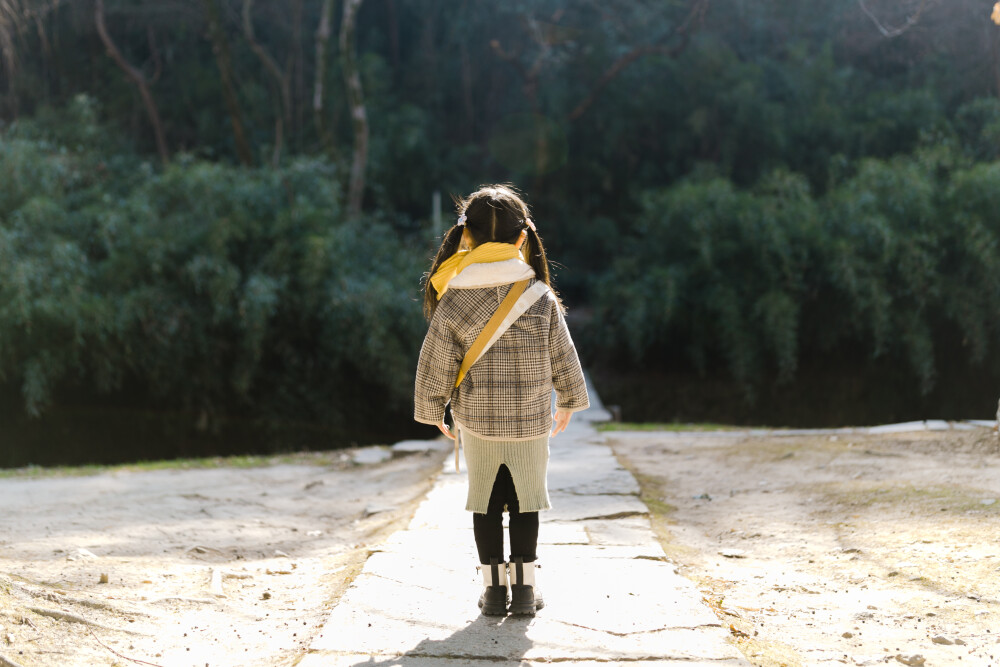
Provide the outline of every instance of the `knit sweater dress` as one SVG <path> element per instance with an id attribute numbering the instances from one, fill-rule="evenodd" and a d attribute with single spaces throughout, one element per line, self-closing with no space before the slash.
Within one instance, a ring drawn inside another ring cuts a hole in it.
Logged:
<path id="1" fill-rule="evenodd" d="M 547 487 L 548 437 L 552 427 L 551 394 L 555 388 L 557 411 L 574 412 L 589 408 L 585 379 L 559 303 L 549 289 L 531 305 L 469 370 L 459 388 L 453 387 L 462 359 L 510 289 L 512 282 L 535 278 L 531 267 L 519 259 L 471 265 L 452 279 L 435 312 L 421 350 L 415 382 L 415 419 L 421 423 L 440 424 L 450 402 L 469 472 L 469 488 L 466 510 L 485 514 L 493 484 L 501 464 L 511 471 L 521 512 L 550 509 Z"/>

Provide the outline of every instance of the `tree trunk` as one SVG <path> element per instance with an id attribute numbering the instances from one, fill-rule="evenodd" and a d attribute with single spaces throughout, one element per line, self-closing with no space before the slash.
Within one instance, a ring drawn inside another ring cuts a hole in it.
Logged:
<path id="1" fill-rule="evenodd" d="M 315 74 L 312 107 L 316 132 L 326 152 L 332 155 L 334 146 L 332 135 L 329 130 L 326 121 L 324 109 L 324 89 L 326 72 L 328 44 L 331 32 L 331 22 L 334 0 L 324 0 L 322 7 L 320 19 L 315 38 Z"/>
<path id="2" fill-rule="evenodd" d="M 365 174 L 368 150 L 369 130 L 361 82 L 355 55 L 355 28 L 357 13 L 363 0 L 344 0 L 344 10 L 340 38 L 341 57 L 354 134 L 354 145 L 348 196 L 348 213 L 353 217 L 360 214 L 365 186 Z"/>
<path id="3" fill-rule="evenodd" d="M 991 46 L 992 66 L 996 88 L 996 95 L 1000 98 L 1000 31 L 992 30 L 991 41 Z M 995 15 L 1000 15 L 1000 11 L 994 10 Z"/>
<path id="4" fill-rule="evenodd" d="M 280 103 L 277 110 L 275 121 L 275 142 L 272 162 L 276 167 L 280 160 L 283 140 L 283 131 L 285 123 L 290 123 L 291 117 L 291 91 L 290 76 L 283 72 L 275 60 L 256 39 L 251 16 L 253 0 L 243 0 L 243 25 L 245 35 L 252 49 L 262 62 L 274 81 L 280 93 Z"/>
<path id="5" fill-rule="evenodd" d="M 224 100 L 230 115 L 234 136 L 235 147 L 238 158 L 242 164 L 249 166 L 253 164 L 253 154 L 245 135 L 243 121 L 237 94 L 233 80 L 232 62 L 228 44 L 222 24 L 221 14 L 215 0 L 203 0 L 208 26 L 209 36 L 221 78 Z"/>
<path id="6" fill-rule="evenodd" d="M 292 16 L 293 20 L 292 31 L 293 44 L 292 57 L 292 73 L 294 77 L 295 91 L 295 136 L 299 138 L 301 148 L 301 138 L 303 134 L 306 90 L 305 85 L 305 58 L 303 48 L 303 33 L 302 29 L 303 17 L 303 0 L 292 0 Z"/>
<path id="7" fill-rule="evenodd" d="M 37 13 L 33 16 L 35 23 L 36 29 L 40 42 L 43 58 L 44 58 L 43 63 L 47 68 L 49 60 L 52 56 L 52 52 L 45 28 L 43 15 L 41 13 Z"/>
<path id="8" fill-rule="evenodd" d="M 475 86 L 472 63 L 465 40 L 460 42 L 460 66 L 463 97 L 463 102 L 465 114 L 465 135 L 468 141 L 472 141 L 475 134 L 475 111 L 473 95 L 473 90 Z"/>
<path id="9" fill-rule="evenodd" d="M 41 87 L 42 88 L 45 102 L 48 103 L 52 96 L 53 92 L 51 82 L 54 77 L 51 72 L 53 51 L 49 41 L 45 26 L 46 18 L 42 13 L 35 13 L 33 17 L 41 49 L 41 78 L 44 83 Z"/>
<path id="10" fill-rule="evenodd" d="M 400 69 L 400 44 L 399 25 L 396 7 L 395 0 L 385 0 L 386 6 L 387 29 L 389 34 L 390 60 L 392 68 L 394 82 Z"/>
<path id="11" fill-rule="evenodd" d="M 6 74 L 9 88 L 13 90 L 13 81 L 16 74 L 18 57 L 16 46 L 17 34 L 21 28 L 22 19 L 20 17 L 23 10 L 16 4 L 12 3 L 0 2 L 0 61 Z"/>
<path id="12" fill-rule="evenodd" d="M 106 27 L 104 5 L 103 0 L 95 0 L 95 22 L 99 36 L 110 56 L 125 73 L 127 77 L 134 82 L 138 89 L 154 132 L 157 150 L 162 162 L 167 163 L 169 156 L 162 124 L 157 107 L 149 89 L 148 83 L 141 71 L 127 62 L 111 38 Z"/>

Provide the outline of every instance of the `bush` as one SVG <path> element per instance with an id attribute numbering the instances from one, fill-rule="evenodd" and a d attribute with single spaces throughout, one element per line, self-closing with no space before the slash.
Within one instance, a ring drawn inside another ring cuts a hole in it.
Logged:
<path id="1" fill-rule="evenodd" d="M 1000 338 L 1000 220 L 1000 163 L 967 165 L 945 146 L 887 160 L 867 159 L 857 164 L 854 174 L 817 199 L 811 196 L 802 176 L 776 171 L 751 190 L 738 190 L 727 180 L 688 181 L 667 189 L 646 193 L 636 231 L 596 291 L 595 317 L 587 334 L 594 361 L 650 370 L 694 369 L 704 376 L 724 367 L 749 399 L 767 380 L 791 381 L 804 355 L 811 359 L 840 354 L 845 364 L 862 366 L 881 356 L 909 368 L 922 396 L 931 392 L 942 364 L 967 363 L 998 375 L 996 348 Z"/>
<path id="2" fill-rule="evenodd" d="M 412 250 L 430 239 L 400 237 L 388 224 L 371 220 L 346 220 L 334 166 L 320 159 L 298 158 L 279 169 L 244 169 L 179 157 L 160 172 L 136 160 L 105 161 L 88 149 L 73 152 L 38 139 L 8 138 L 0 147 L 0 380 L 20 387 L 25 410 L 36 417 L 55 405 L 68 390 L 95 387 L 110 402 L 140 403 L 183 413 L 201 433 L 219 433 L 227 418 L 249 419 L 279 442 L 283 427 L 291 423 L 321 427 L 327 445 L 369 438 L 392 419 L 409 421 L 413 366 L 424 328 L 418 281 L 426 258 Z"/>
<path id="3" fill-rule="evenodd" d="M 812 250 L 818 230 L 818 214 L 804 178 L 778 171 L 762 182 L 757 191 L 740 191 L 723 179 L 685 183 L 663 191 L 647 193 L 634 238 L 626 242 L 613 268 L 597 290 L 597 322 L 602 322 L 598 345 L 613 358 L 626 351 L 631 363 L 670 365 L 682 358 L 704 374 L 724 363 L 732 377 L 750 392 L 768 359 L 783 378 L 791 378 L 796 368 L 800 312 Z"/>

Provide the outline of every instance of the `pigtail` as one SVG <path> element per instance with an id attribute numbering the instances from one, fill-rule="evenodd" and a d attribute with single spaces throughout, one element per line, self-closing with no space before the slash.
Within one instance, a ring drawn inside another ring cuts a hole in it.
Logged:
<path id="1" fill-rule="evenodd" d="M 441 244 L 433 262 L 430 271 L 425 276 L 423 311 L 426 318 L 431 319 L 437 306 L 438 301 L 436 291 L 430 279 L 442 264 L 459 250 L 461 244 L 464 226 L 454 225 L 444 236 Z"/>
<path id="2" fill-rule="evenodd" d="M 530 219 L 530 209 L 514 187 L 508 184 L 485 185 L 465 199 L 453 197 L 460 220 L 464 225 L 455 225 L 446 234 L 425 281 L 424 314 L 430 320 L 438 304 L 436 291 L 430 281 L 430 277 L 438 270 L 441 264 L 455 254 L 461 246 L 464 229 L 468 234 L 469 243 L 473 247 L 489 242 L 514 244 L 523 230 L 528 234 L 521 251 L 537 277 L 552 289 L 551 274 L 543 243 Z M 553 289 L 560 307 L 564 309 L 561 301 Z"/>
<path id="3" fill-rule="evenodd" d="M 534 271 L 537 279 L 543 281 L 552 291 L 558 301 L 561 308 L 566 309 L 551 283 L 551 274 L 549 264 L 542 241 L 535 228 L 529 225 L 526 229 L 528 236 L 525 242 L 524 251 L 529 264 Z"/>

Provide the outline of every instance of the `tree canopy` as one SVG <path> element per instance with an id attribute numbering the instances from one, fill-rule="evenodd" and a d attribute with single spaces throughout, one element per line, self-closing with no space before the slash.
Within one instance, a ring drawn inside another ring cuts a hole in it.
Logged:
<path id="1" fill-rule="evenodd" d="M 462 195 L 484 182 L 512 181 L 526 192 L 556 268 L 556 284 L 576 315 L 582 356 L 603 374 L 649 372 L 725 380 L 752 406 L 774 388 L 823 381 L 815 362 L 832 357 L 858 370 L 889 361 L 910 380 L 906 390 L 921 401 L 951 387 L 947 368 L 968 368 L 976 388 L 1000 381 L 1000 268 L 995 259 L 1000 232 L 1000 42 L 996 8 L 982 0 L 863 0 L 839 3 L 724 0 L 514 0 L 504 3 L 404 0 L 0 0 L 0 411 L 22 421 L 75 405 L 151 406 L 175 411 L 198 438 L 235 421 L 266 425 L 264 448 L 372 439 L 406 431 L 412 366 L 421 335 L 419 284 L 442 228 L 431 211 L 434 193 Z M 707 400 L 698 410 L 637 405 L 645 400 L 611 396 L 647 418 L 737 417 Z M 887 407 L 884 419 L 916 416 Z"/>

